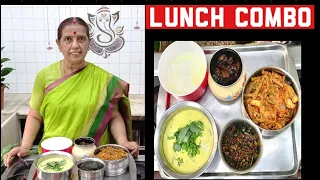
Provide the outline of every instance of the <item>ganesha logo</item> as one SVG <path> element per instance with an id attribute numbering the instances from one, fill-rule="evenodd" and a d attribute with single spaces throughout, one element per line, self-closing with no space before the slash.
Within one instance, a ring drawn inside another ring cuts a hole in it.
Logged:
<path id="1" fill-rule="evenodd" d="M 118 26 L 114 28 L 119 19 L 120 15 L 120 10 L 112 14 L 108 7 L 103 6 L 97 10 L 95 15 L 88 13 L 89 38 L 91 39 L 89 49 L 95 53 L 105 58 L 109 57 L 113 53 L 119 51 L 124 45 L 125 41 L 123 37 L 122 37 L 124 26 Z"/>

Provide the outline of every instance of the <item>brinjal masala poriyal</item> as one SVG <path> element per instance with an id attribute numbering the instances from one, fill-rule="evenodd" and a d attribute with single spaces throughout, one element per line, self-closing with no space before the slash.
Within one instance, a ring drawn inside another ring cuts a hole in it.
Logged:
<path id="1" fill-rule="evenodd" d="M 237 170 L 246 170 L 250 168 L 256 161 L 259 155 L 260 149 L 260 140 L 258 135 L 254 128 L 248 124 L 243 122 L 237 122 L 230 125 L 226 130 L 222 138 L 222 143 L 221 145 L 224 158 L 228 165 Z"/>

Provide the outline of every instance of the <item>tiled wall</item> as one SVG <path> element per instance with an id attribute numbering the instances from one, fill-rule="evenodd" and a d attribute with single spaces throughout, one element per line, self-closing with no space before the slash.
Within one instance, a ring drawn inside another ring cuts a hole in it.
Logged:
<path id="1" fill-rule="evenodd" d="M 88 22 L 87 13 L 95 14 L 97 9 L 102 7 L 98 5 L 90 6 L 44 6 L 40 5 L 32 6 L 5 6 L 1 5 L 1 47 L 6 46 L 0 56 L 10 58 L 12 61 L 4 63 L 4 67 L 11 67 L 17 69 L 7 76 L 6 82 L 10 84 L 10 90 L 6 89 L 6 92 L 15 93 L 31 93 L 36 74 L 43 68 L 63 58 L 56 45 L 55 40 L 57 36 L 57 29 L 61 21 L 68 17 L 75 16 L 81 17 Z M 124 26 L 124 35 L 125 43 L 123 48 L 106 59 L 89 51 L 87 55 L 86 60 L 95 64 L 116 75 L 126 81 L 130 83 L 130 94 L 144 94 L 145 90 L 145 57 L 144 53 L 145 49 L 144 6 L 136 6 L 108 6 L 112 13 L 120 11 L 119 25 Z M 48 39 L 53 49 L 47 50 L 48 44 Z M 139 29 L 134 29 L 138 20 Z"/>

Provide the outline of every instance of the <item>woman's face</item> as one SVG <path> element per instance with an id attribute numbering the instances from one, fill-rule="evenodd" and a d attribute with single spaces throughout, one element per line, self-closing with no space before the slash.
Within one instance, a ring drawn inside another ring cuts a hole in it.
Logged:
<path id="1" fill-rule="evenodd" d="M 89 38 L 88 38 L 86 33 L 86 29 L 84 26 L 77 24 L 72 24 L 64 27 L 62 31 L 62 36 L 59 42 L 57 42 L 60 52 L 62 52 L 64 59 L 72 63 L 79 63 L 84 60 L 85 57 L 88 51 L 89 45 Z"/>

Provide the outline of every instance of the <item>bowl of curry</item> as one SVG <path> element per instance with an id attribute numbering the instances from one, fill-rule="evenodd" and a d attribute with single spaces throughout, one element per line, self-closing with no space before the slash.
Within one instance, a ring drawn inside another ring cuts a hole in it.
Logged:
<path id="1" fill-rule="evenodd" d="M 187 101 L 182 101 L 169 108 L 161 119 L 156 129 L 154 150 L 160 166 L 170 176 L 177 179 L 192 179 L 202 175 L 209 166 L 213 160 L 217 149 L 218 139 L 217 127 L 216 126 L 215 121 L 209 111 L 201 105 L 195 102 Z"/>
<path id="2" fill-rule="evenodd" d="M 115 144 L 108 144 L 97 147 L 94 152 L 94 157 L 98 158 L 104 161 L 105 165 L 106 165 L 105 170 L 105 175 L 108 176 L 118 176 L 126 172 L 129 165 L 129 152 L 125 147 Z"/>
<path id="3" fill-rule="evenodd" d="M 244 88 L 244 91 L 242 95 L 242 110 L 243 116 L 251 120 L 259 127 L 264 137 L 273 137 L 285 131 L 294 121 L 298 112 L 301 108 L 300 91 L 296 82 L 290 74 L 284 70 L 278 67 L 266 66 L 255 71 L 249 78 Z"/>
<path id="4" fill-rule="evenodd" d="M 256 167 L 260 160 L 262 155 L 263 150 L 262 137 L 260 130 L 255 126 L 253 122 L 248 119 L 242 118 L 236 118 L 231 120 L 226 124 L 221 132 L 220 136 L 219 147 L 219 152 L 222 159 L 226 166 L 232 171 L 238 174 L 244 174 L 249 172 Z"/>

